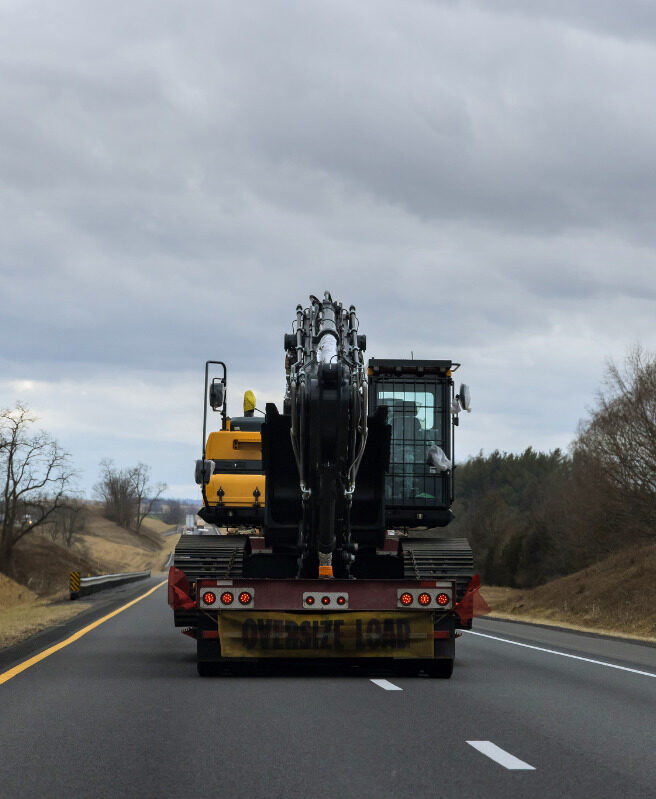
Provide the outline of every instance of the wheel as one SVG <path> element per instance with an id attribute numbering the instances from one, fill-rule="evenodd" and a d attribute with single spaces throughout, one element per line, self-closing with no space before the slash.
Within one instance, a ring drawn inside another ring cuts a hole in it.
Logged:
<path id="1" fill-rule="evenodd" d="M 440 658 L 432 661 L 428 669 L 429 676 L 436 678 L 448 679 L 452 676 L 454 664 L 454 658 Z"/>
<path id="2" fill-rule="evenodd" d="M 199 661 L 197 663 L 197 667 L 198 675 L 202 677 L 206 677 L 217 676 L 220 672 L 220 664 L 215 662 Z"/>
<path id="3" fill-rule="evenodd" d="M 418 676 L 421 666 L 421 661 L 414 659 L 400 659 L 396 661 L 395 666 L 397 674 L 401 677 L 414 677 Z"/>

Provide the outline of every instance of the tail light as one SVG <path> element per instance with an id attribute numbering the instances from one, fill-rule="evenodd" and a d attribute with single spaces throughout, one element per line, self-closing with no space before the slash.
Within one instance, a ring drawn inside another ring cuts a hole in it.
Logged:
<path id="1" fill-rule="evenodd" d="M 336 601 L 338 605 L 343 606 L 346 602 L 346 598 L 343 596 L 339 596 Z"/>
<path id="2" fill-rule="evenodd" d="M 401 595 L 400 600 L 402 604 L 406 606 L 412 604 L 413 598 L 411 594 L 407 592 L 406 592 Z"/>
<path id="3" fill-rule="evenodd" d="M 246 605 L 250 603 L 252 600 L 252 596 L 249 592 L 245 591 L 242 591 L 239 596 L 239 601 L 242 605 Z"/>
<path id="4" fill-rule="evenodd" d="M 325 606 L 329 604 L 330 604 L 330 598 L 327 596 L 323 596 L 321 600 L 321 603 Z"/>
<path id="5" fill-rule="evenodd" d="M 225 605 L 229 605 L 233 603 L 234 599 L 234 595 L 228 591 L 226 591 L 221 594 L 221 602 Z"/>
<path id="6" fill-rule="evenodd" d="M 216 594 L 210 591 L 206 591 L 203 595 L 202 599 L 204 604 L 209 605 L 213 605 L 216 601 Z"/>
<path id="7" fill-rule="evenodd" d="M 418 599 L 419 604 L 423 606 L 425 606 L 429 605 L 431 601 L 431 597 L 430 594 L 424 592 L 424 593 L 419 594 Z"/>
<path id="8" fill-rule="evenodd" d="M 313 596 L 308 596 L 305 601 L 307 605 L 313 605 L 315 600 Z"/>
<path id="9" fill-rule="evenodd" d="M 444 606 L 448 604 L 449 600 L 449 598 L 447 594 L 443 593 L 439 593 L 436 599 L 438 604 L 442 606 Z"/>

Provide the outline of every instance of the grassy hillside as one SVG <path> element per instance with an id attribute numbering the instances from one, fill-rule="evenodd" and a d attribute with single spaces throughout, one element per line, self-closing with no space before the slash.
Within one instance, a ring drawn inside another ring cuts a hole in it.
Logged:
<path id="1" fill-rule="evenodd" d="M 124 529 L 103 517 L 99 507 L 89 506 L 83 532 L 75 537 L 72 545 L 69 549 L 59 541 L 53 542 L 47 533 L 35 533 L 24 538 L 16 549 L 14 579 L 39 595 L 66 595 L 70 570 L 79 570 L 83 576 L 96 574 L 150 569 L 154 571 L 162 571 L 168 555 L 177 540 L 176 536 L 164 537 L 161 532 L 170 528 L 157 520 L 146 519 L 139 534 Z"/>
<path id="2" fill-rule="evenodd" d="M 99 507 L 89 506 L 83 532 L 77 535 L 71 547 L 66 547 L 59 541 L 54 542 L 47 533 L 36 532 L 21 541 L 15 550 L 15 572 L 13 581 L 0 573 L 0 647 L 7 646 L 54 624 L 61 623 L 89 606 L 83 602 L 71 602 L 68 597 L 68 583 L 71 570 L 79 570 L 83 576 L 97 574 L 151 569 L 154 573 L 162 571 L 179 537 L 161 535 L 171 527 L 157 520 L 146 519 L 139 534 L 121 528 L 103 517 Z"/>
<path id="3" fill-rule="evenodd" d="M 573 627 L 590 631 L 656 640 L 656 543 L 624 550 L 580 571 L 552 581 L 530 590 L 522 590 L 490 586 L 482 588 L 482 594 L 492 609 L 493 616 Z"/>

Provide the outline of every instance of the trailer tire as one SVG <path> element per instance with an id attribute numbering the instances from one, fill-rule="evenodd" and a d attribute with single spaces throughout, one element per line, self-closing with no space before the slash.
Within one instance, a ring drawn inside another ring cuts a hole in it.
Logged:
<path id="1" fill-rule="evenodd" d="M 199 661 L 197 664 L 197 671 L 199 676 L 204 677 L 210 677 L 219 675 L 221 671 L 221 664 L 216 662 Z"/>
<path id="2" fill-rule="evenodd" d="M 398 659 L 395 665 L 397 674 L 401 677 L 417 677 L 422 667 L 422 661 L 415 659 Z"/>
<path id="3" fill-rule="evenodd" d="M 433 678 L 448 679 L 452 676 L 454 664 L 454 658 L 441 658 L 432 661 L 428 669 L 429 676 Z"/>

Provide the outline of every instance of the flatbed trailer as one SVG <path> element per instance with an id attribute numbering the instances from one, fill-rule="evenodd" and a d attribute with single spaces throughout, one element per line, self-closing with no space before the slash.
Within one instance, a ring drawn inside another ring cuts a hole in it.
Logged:
<path id="1" fill-rule="evenodd" d="M 442 554 L 440 564 L 446 576 L 439 579 L 419 579 L 417 572 L 427 568 L 434 569 L 435 550 L 422 549 L 415 555 L 404 537 L 388 536 L 381 557 L 395 559 L 412 575 L 398 579 L 333 579 L 263 578 L 243 576 L 253 552 L 268 555 L 262 536 L 187 536 L 180 543 L 169 576 L 169 602 L 174 610 L 175 623 L 196 640 L 198 671 L 203 676 L 213 675 L 225 668 L 268 659 L 323 659 L 344 662 L 364 662 L 375 659 L 376 664 L 398 668 L 405 674 L 423 671 L 438 678 L 451 676 L 458 628 L 472 626 L 467 599 L 471 592 L 471 553 L 459 539 L 442 539 L 442 546 L 452 554 L 450 563 Z"/>

